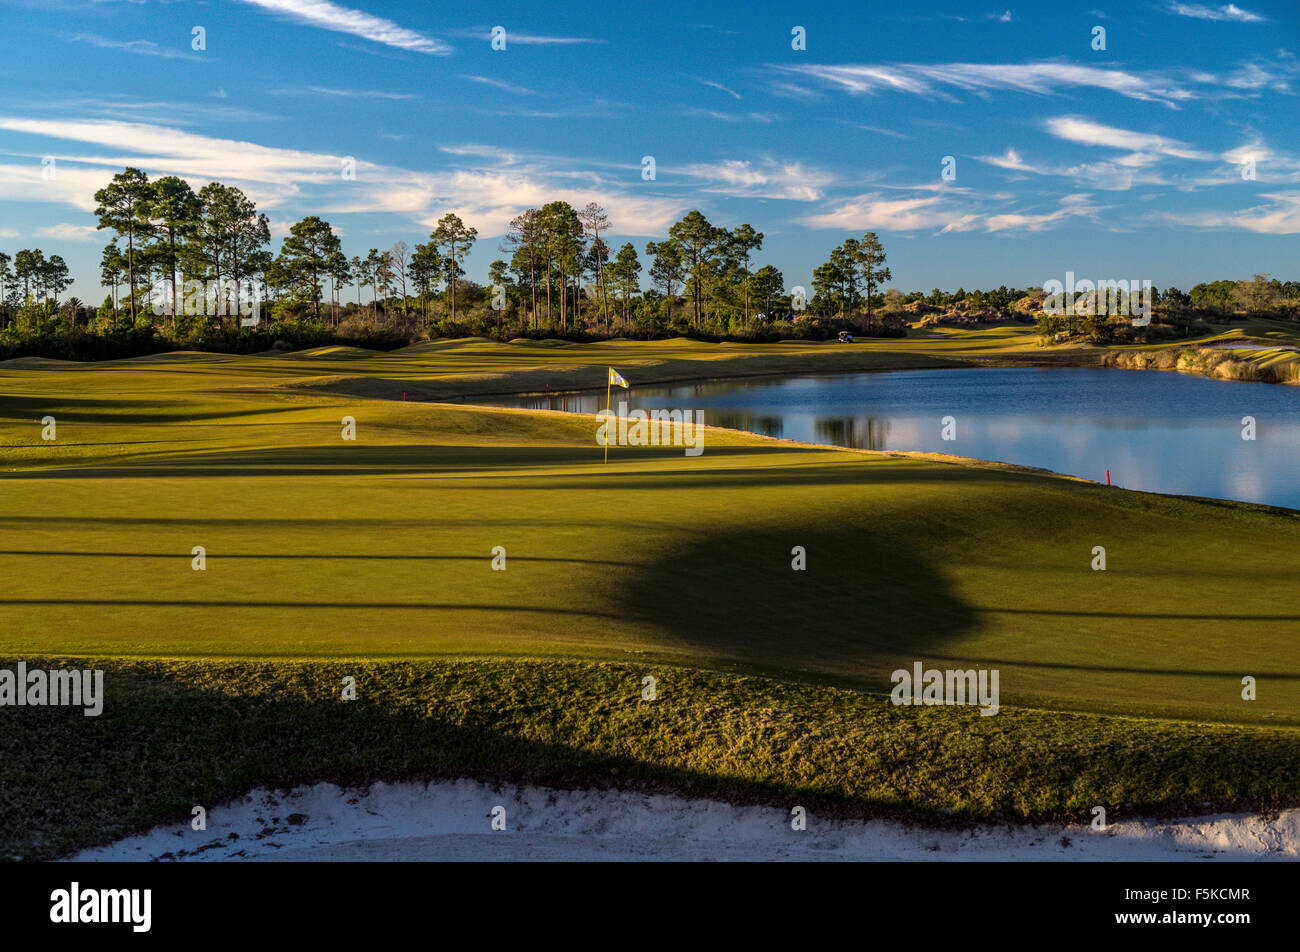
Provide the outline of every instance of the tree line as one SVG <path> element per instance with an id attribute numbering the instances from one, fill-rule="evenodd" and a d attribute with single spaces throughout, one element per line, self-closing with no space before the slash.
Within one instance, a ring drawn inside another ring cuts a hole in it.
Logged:
<path id="1" fill-rule="evenodd" d="M 100 282 L 109 291 L 98 309 L 61 296 L 72 284 L 67 263 L 36 248 L 0 255 L 0 332 L 9 351 L 19 342 L 43 337 L 142 334 L 179 346 L 233 346 L 231 339 L 276 333 L 294 339 L 412 340 L 430 336 L 653 336 L 682 333 L 743 339 L 832 336 L 841 328 L 865 334 L 900 335 L 921 306 L 1006 309 L 1032 290 L 899 292 L 882 288 L 892 278 L 882 241 L 874 232 L 842 241 L 812 273 L 811 289 L 788 287 L 779 268 L 758 262 L 765 236 L 748 223 L 723 228 L 693 209 L 639 251 L 631 241 L 614 248 L 609 239 L 616 227 L 608 210 L 593 202 L 578 209 L 561 199 L 524 210 L 511 220 L 483 285 L 466 279 L 465 262 L 477 249 L 478 231 L 452 211 L 441 216 L 425 241 L 347 256 L 332 225 L 313 214 L 291 225 L 277 252 L 272 250 L 269 218 L 239 188 L 212 181 L 197 191 L 177 175 L 151 179 L 140 169 L 126 168 L 94 194 L 97 227 L 113 235 L 100 256 Z M 1241 303 L 1276 311 L 1300 299 L 1300 285 L 1255 282 L 1244 299 L 1241 282 L 1212 282 L 1194 287 L 1188 295 L 1170 288 L 1165 300 L 1186 298 L 1188 307 L 1225 308 Z M 234 309 L 213 306 L 212 293 L 245 286 L 255 290 L 263 329 L 243 328 Z M 207 289 L 195 308 L 191 289 L 197 284 Z"/>
<path id="2" fill-rule="evenodd" d="M 239 188 L 213 181 L 196 191 L 180 176 L 149 177 L 137 168 L 126 168 L 94 194 L 97 227 L 113 234 L 100 258 L 100 281 L 108 291 L 103 305 L 84 321 L 85 330 L 119 331 L 145 325 L 181 341 L 233 323 L 225 313 L 186 313 L 186 282 L 253 283 L 272 321 L 380 324 L 411 334 L 456 331 L 466 317 L 499 331 L 607 334 L 634 329 L 725 334 L 753 326 L 834 314 L 845 320 L 871 311 L 876 287 L 890 276 L 876 235 L 847 241 L 818 272 L 811 297 L 802 289 L 786 289 L 784 275 L 772 264 L 757 265 L 765 236 L 748 223 L 725 229 L 694 209 L 640 251 L 631 241 L 611 247 L 612 221 L 608 210 L 593 202 L 579 208 L 560 200 L 525 210 L 511 220 L 485 286 L 466 280 L 464 265 L 479 240 L 477 230 L 451 211 L 441 217 L 425 241 L 347 257 L 331 224 L 316 215 L 292 224 L 277 253 L 272 251 L 269 220 Z M 26 249 L 13 258 L 0 255 L 0 326 L 53 327 L 61 294 L 71 284 L 66 262 Z M 75 298 L 64 311 L 66 330 L 75 329 L 87 308 Z M 355 288 L 355 301 L 344 301 L 347 288 Z"/>

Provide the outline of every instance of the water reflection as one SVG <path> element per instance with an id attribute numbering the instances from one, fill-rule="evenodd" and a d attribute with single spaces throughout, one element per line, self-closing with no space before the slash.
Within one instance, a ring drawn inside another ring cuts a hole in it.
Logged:
<path id="1" fill-rule="evenodd" d="M 814 421 L 814 431 L 818 438 L 816 442 L 826 443 L 858 449 L 881 450 L 886 448 L 890 430 L 890 421 L 873 417 L 845 417 L 843 418 L 819 418 Z"/>
<path id="2" fill-rule="evenodd" d="M 614 396 L 632 408 L 703 409 L 706 423 L 782 438 L 863 449 L 937 452 L 1034 466 L 1101 481 L 1109 468 L 1114 484 L 1149 491 L 1238 499 L 1300 509 L 1300 387 L 1221 381 L 1174 373 L 1082 368 L 996 368 L 719 380 L 658 387 L 637 387 Z M 474 400 L 469 402 L 594 413 L 604 406 L 604 392 Z M 1243 417 L 1256 420 L 1255 440 L 1242 439 Z M 943 440 L 941 420 L 955 418 L 955 440 Z"/>

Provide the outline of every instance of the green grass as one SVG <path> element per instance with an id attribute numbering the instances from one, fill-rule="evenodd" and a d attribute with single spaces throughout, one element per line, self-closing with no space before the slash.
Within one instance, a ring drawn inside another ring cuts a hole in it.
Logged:
<path id="1" fill-rule="evenodd" d="M 5 759 L 3 830 L 19 822 L 24 852 L 110 835 L 173 816 L 183 801 L 237 794 L 241 784 L 498 769 L 519 755 L 519 738 L 543 741 L 518 762 L 596 778 L 612 763 L 653 781 L 722 791 L 819 792 L 871 809 L 928 810 L 937 803 L 967 815 L 1034 815 L 1099 803 L 1197 805 L 1294 799 L 1300 702 L 1300 516 L 1263 507 L 1141 494 L 990 464 L 806 446 L 710 429 L 702 458 L 669 449 L 614 448 L 603 466 L 590 418 L 365 398 L 403 388 L 445 394 L 597 374 L 610 362 L 636 383 L 657 373 L 734 373 L 855 360 L 881 369 L 936 358 L 875 347 L 717 345 L 704 369 L 690 359 L 712 345 L 675 342 L 546 347 L 468 342 L 420 345 L 405 356 L 358 354 L 242 358 L 175 355 L 94 365 L 0 366 L 0 575 L 5 579 L 0 658 L 74 656 L 107 659 L 109 715 L 0 711 L 10 725 L 55 718 L 68 737 L 48 750 L 26 733 Z M 371 755 L 313 733 L 338 717 L 301 700 L 312 659 L 409 659 L 387 671 L 464 680 L 464 695 L 489 698 L 460 761 L 423 736 L 437 712 L 414 695 L 391 691 L 356 732 L 396 732 Z M 596 721 L 555 726 L 564 711 L 591 711 L 605 690 L 499 695 L 484 670 L 526 680 L 543 670 L 563 679 L 625 677 L 654 664 L 711 691 L 662 749 L 622 721 L 603 736 Z M 1003 714 L 963 721 L 968 712 L 893 709 L 882 701 L 892 671 L 918 660 L 933 666 L 999 668 Z M 251 760 L 180 738 L 220 733 L 207 719 L 230 707 L 255 731 L 292 722 L 294 744 Z M 113 750 L 152 791 L 139 809 L 86 807 L 120 779 L 117 766 L 55 784 L 51 757 L 84 767 L 94 749 Z M 962 748 L 941 774 L 923 768 L 891 731 L 914 730 L 920 716 L 938 738 L 971 724 Z M 735 764 L 727 744 L 707 741 L 714 722 L 757 723 L 756 686 L 780 728 Z M 1128 774 L 1076 785 L 1118 757 Z M 57 418 L 59 440 L 43 443 L 39 418 Z M 1242 676 L 1258 678 L 1259 700 L 1240 699 Z M 807 548 L 808 571 L 791 571 L 790 549 Z M 357 442 L 339 438 L 343 415 L 356 417 Z M 1107 548 L 1108 571 L 1090 570 L 1095 545 Z M 506 547 L 508 571 L 491 571 L 491 550 Z M 191 570 L 191 548 L 206 547 L 207 571 Z"/>

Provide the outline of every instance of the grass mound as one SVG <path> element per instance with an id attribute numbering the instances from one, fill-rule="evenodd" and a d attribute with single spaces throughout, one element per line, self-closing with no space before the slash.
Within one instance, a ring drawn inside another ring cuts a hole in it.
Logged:
<path id="1" fill-rule="evenodd" d="M 881 697 L 830 688 L 649 664 L 465 659 L 415 662 L 83 662 L 103 667 L 109 703 L 97 719 L 68 708 L 11 709 L 0 744 L 7 779 L 0 803 L 0 857 L 48 858 L 189 817 L 194 804 L 209 807 L 257 787 L 280 788 L 323 780 L 352 786 L 380 780 L 466 776 L 514 782 L 656 790 L 860 816 L 889 816 L 933 823 L 986 819 L 1088 821 L 1093 806 L 1105 806 L 1110 821 L 1142 814 L 1202 813 L 1223 809 L 1271 809 L 1300 799 L 1300 733 L 1023 711 L 982 718 L 973 709 L 895 707 Z M 343 678 L 356 678 L 357 700 L 339 700 Z M 642 678 L 655 677 L 657 699 L 641 700 Z"/>

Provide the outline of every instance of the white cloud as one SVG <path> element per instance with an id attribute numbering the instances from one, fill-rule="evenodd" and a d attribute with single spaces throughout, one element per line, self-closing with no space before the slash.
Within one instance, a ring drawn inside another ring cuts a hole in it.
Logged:
<path id="1" fill-rule="evenodd" d="M 1030 165 L 1024 161 L 1018 151 L 1009 147 L 1003 156 L 976 156 L 975 158 L 979 161 L 1009 170 L 1029 172 L 1043 175 L 1043 170 Z"/>
<path id="2" fill-rule="evenodd" d="M 884 196 L 880 193 L 865 194 L 844 202 L 827 212 L 804 217 L 800 223 L 812 228 L 856 231 L 873 230 L 912 231 L 937 229 L 940 234 L 980 230 L 988 232 L 1021 231 L 1038 232 L 1072 217 L 1094 217 L 1103 207 L 1093 206 L 1087 193 L 1063 196 L 1056 211 L 1041 213 L 1002 211 L 990 215 L 980 207 L 974 193 L 946 187 L 918 189 L 929 194 L 899 199 Z M 1004 202 L 997 202 L 998 208 L 1004 207 Z"/>
<path id="3" fill-rule="evenodd" d="M 689 117 L 713 119 L 730 123 L 752 122 L 762 124 L 770 124 L 775 118 L 769 114 L 754 112 L 739 114 L 699 108 L 689 108 L 682 114 Z"/>
<path id="4" fill-rule="evenodd" d="M 116 40 L 89 33 L 77 33 L 70 38 L 75 41 L 87 43 L 100 48 L 118 50 L 135 54 L 164 58 L 196 60 L 200 58 L 196 53 L 186 50 L 167 48 L 148 40 L 136 40 L 126 41 Z"/>
<path id="5" fill-rule="evenodd" d="M 713 163 L 688 165 L 680 169 L 681 174 L 704 181 L 703 190 L 738 197 L 746 197 L 814 201 L 822 198 L 823 190 L 834 182 L 834 176 L 827 172 L 809 168 L 798 162 L 782 162 L 766 159 L 757 162 L 731 159 Z"/>
<path id="6" fill-rule="evenodd" d="M 1229 21 L 1249 23 L 1263 22 L 1266 18 L 1262 16 L 1238 7 L 1234 3 L 1216 7 L 1200 4 L 1175 2 L 1169 5 L 1170 11 L 1179 15 L 1213 21 Z"/>
<path id="7" fill-rule="evenodd" d="M 310 86 L 303 91 L 321 95 L 344 98 L 373 99 L 395 101 L 410 100 L 415 98 L 413 94 L 401 93 L 379 90 L 365 90 Z M 292 90 L 282 90 L 287 93 Z"/>
<path id="8" fill-rule="evenodd" d="M 162 126 L 94 119 L 35 119 L 0 115 L 0 129 L 100 146 L 104 153 L 54 153 L 58 162 L 56 179 L 44 182 L 39 160 L 0 166 L 0 200 L 56 202 L 91 211 L 94 207 L 93 193 L 126 165 L 136 166 L 152 174 L 177 174 L 197 188 L 215 179 L 241 188 L 264 210 L 305 206 L 313 213 L 393 213 L 430 227 L 447 210 L 456 210 L 485 236 L 503 234 L 509 219 L 528 206 L 562 198 L 580 206 L 595 200 L 612 209 L 618 234 L 634 236 L 659 234 L 685 209 L 686 199 L 670 199 L 606 178 L 596 172 L 534 161 L 505 169 L 410 170 L 357 159 L 355 180 L 342 179 L 343 156 L 268 147 L 250 142 L 216 138 Z"/>
<path id="9" fill-rule="evenodd" d="M 857 95 L 873 95 L 885 92 L 907 93 L 957 101 L 953 90 L 979 94 L 1002 90 L 1048 96 L 1072 88 L 1104 89 L 1130 99 L 1162 103 L 1174 109 L 1189 101 L 1211 98 L 1238 97 L 1267 88 L 1274 91 L 1289 91 L 1297 68 L 1289 62 L 1271 68 L 1252 63 L 1238 68 L 1237 73 L 1220 75 L 1202 71 L 1182 71 L 1175 78 L 1153 71 L 1143 72 L 1048 61 L 1015 64 L 975 63 L 919 64 L 803 65 L 773 65 L 768 68 L 778 74 L 805 77 L 820 85 Z"/>
<path id="10" fill-rule="evenodd" d="M 542 35 L 516 34 L 511 33 L 507 37 L 509 43 L 520 45 L 570 45 L 593 44 L 605 44 L 607 40 L 579 37 L 573 37 Z"/>
<path id="11" fill-rule="evenodd" d="M 606 39 L 540 34 L 529 34 L 515 33 L 507 28 L 505 36 L 507 50 L 511 45 L 530 45 L 535 46 L 568 45 L 603 44 L 607 43 Z M 473 39 L 492 40 L 491 30 L 485 28 L 457 31 L 455 35 Z"/>
<path id="12" fill-rule="evenodd" d="M 95 241 L 103 234 L 93 225 L 81 225 L 66 223 L 62 223 L 40 229 L 39 233 L 43 236 L 66 241 Z"/>
<path id="13" fill-rule="evenodd" d="M 451 52 L 450 47 L 441 41 L 400 26 L 389 20 L 360 11 L 344 7 L 327 0 L 242 0 L 242 2 L 288 17 L 296 21 L 324 29 L 348 34 L 391 47 L 426 54 L 445 54 Z"/>
<path id="14" fill-rule="evenodd" d="M 497 79 L 479 75 L 467 74 L 462 78 L 478 83 L 490 86 L 515 95 L 537 95 L 536 91 L 528 88 Z"/>
<path id="15" fill-rule="evenodd" d="M 92 169 L 71 165 L 61 161 L 54 179 L 45 179 L 39 161 L 0 163 L 0 201 L 46 203 L 67 205 L 91 213 L 96 205 L 93 199 L 94 192 L 106 185 L 113 173 L 105 169 Z"/>
<path id="16" fill-rule="evenodd" d="M 1181 142 L 1158 135 L 1131 131 L 1103 125 L 1090 120 L 1072 117 L 1058 117 L 1047 120 L 1044 125 L 1047 131 L 1055 137 L 1087 145 L 1127 150 L 1136 153 L 1151 153 L 1174 158 L 1203 161 L 1213 159 L 1213 155 L 1193 148 Z"/>
<path id="17" fill-rule="evenodd" d="M 743 100 L 743 96 L 721 83 L 715 81 L 698 78 L 696 81 L 708 87 L 716 89 L 729 95 L 737 100 Z"/>
<path id="18" fill-rule="evenodd" d="M 984 229 L 989 232 L 1016 230 L 1038 232 L 1065 219 L 1073 217 L 1086 217 L 1095 219 L 1096 213 L 1103 209 L 1087 204 L 1088 195 L 1072 195 L 1063 197 L 1061 205 L 1056 211 L 1040 214 L 1004 213 L 991 216 L 982 221 Z"/>
<path id="19" fill-rule="evenodd" d="M 945 199 L 939 195 L 900 199 L 882 196 L 879 192 L 851 198 L 827 212 L 806 216 L 799 221 L 808 227 L 818 229 L 838 229 L 854 231 L 879 230 L 909 231 L 938 228 L 962 231 L 971 219 L 970 214 L 944 207 Z"/>
<path id="20" fill-rule="evenodd" d="M 1176 224 L 1217 230 L 1238 229 L 1262 234 L 1285 235 L 1300 234 L 1300 190 L 1262 195 L 1270 204 L 1263 204 L 1239 211 L 1210 211 L 1195 213 L 1166 213 L 1162 219 Z"/>

